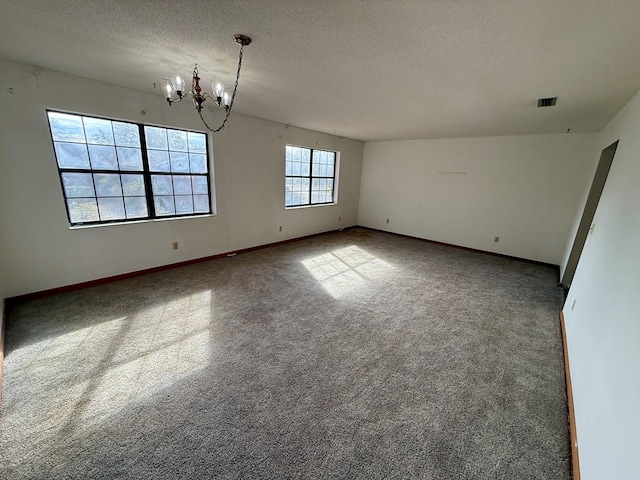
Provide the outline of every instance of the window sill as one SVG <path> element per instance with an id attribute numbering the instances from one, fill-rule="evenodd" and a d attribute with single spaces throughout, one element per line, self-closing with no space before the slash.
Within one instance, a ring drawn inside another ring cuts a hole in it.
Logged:
<path id="1" fill-rule="evenodd" d="M 337 202 L 333 202 L 331 203 L 325 203 L 319 204 L 305 205 L 293 206 L 289 207 L 285 206 L 285 210 L 291 210 L 302 209 L 318 207 L 324 207 L 333 206 L 337 205 Z"/>
<path id="2" fill-rule="evenodd" d="M 134 221 L 116 222 L 101 224 L 77 225 L 69 226 L 69 230 L 79 230 L 117 226 L 121 226 L 142 224 L 149 223 L 163 222 L 180 220 L 195 219 L 214 217 L 217 215 L 215 214 L 203 214 L 201 215 L 196 215 L 180 217 L 161 218 L 151 219 L 146 219 Z"/>

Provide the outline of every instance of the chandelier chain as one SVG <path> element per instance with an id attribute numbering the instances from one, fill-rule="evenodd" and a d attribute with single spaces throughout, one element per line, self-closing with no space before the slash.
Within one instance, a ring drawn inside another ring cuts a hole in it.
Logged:
<path id="1" fill-rule="evenodd" d="M 242 62 L 244 44 L 241 44 L 240 47 L 238 64 L 237 71 L 234 88 L 229 104 L 228 108 L 226 108 L 226 112 L 223 121 L 219 127 L 215 129 L 211 128 L 207 123 L 204 118 L 201 111 L 198 111 L 201 120 L 205 127 L 211 132 L 216 133 L 220 131 L 224 128 L 227 121 L 230 115 L 234 102 L 238 85 Z"/>

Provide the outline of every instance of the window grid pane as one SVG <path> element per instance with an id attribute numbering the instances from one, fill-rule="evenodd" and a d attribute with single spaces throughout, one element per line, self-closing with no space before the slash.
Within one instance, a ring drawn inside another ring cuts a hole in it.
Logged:
<path id="1" fill-rule="evenodd" d="M 47 111 L 54 150 L 70 225 L 108 223 L 211 213 L 207 140 L 206 134 L 93 117 Z"/>
<path id="2" fill-rule="evenodd" d="M 99 221 L 99 218 L 96 200 L 95 198 L 73 198 L 67 200 L 67 206 L 69 213 L 70 219 L 72 223 L 83 223 Z"/>
<path id="3" fill-rule="evenodd" d="M 303 206 L 334 203 L 335 172 L 336 152 L 286 145 L 285 150 L 285 207 Z"/>
<path id="4" fill-rule="evenodd" d="M 126 218 L 124 208 L 123 197 L 98 197 L 98 207 L 101 220 L 118 220 Z"/>
<path id="5" fill-rule="evenodd" d="M 148 216 L 148 212 L 147 205 L 145 197 L 124 197 L 124 201 L 126 214 L 127 219 L 135 219 L 144 218 Z"/>
<path id="6" fill-rule="evenodd" d="M 90 167 L 89 158 L 86 144 L 62 142 L 53 142 L 59 168 L 74 169 L 89 169 Z"/>

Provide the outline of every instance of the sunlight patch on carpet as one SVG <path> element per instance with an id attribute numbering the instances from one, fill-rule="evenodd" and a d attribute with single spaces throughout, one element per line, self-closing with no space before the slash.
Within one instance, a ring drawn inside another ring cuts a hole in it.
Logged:
<path id="1" fill-rule="evenodd" d="M 370 281 L 379 279 L 394 269 L 391 265 L 377 258 L 358 246 L 354 245 L 303 260 L 302 263 L 321 284 L 328 293 L 337 299 L 341 298 L 367 286 Z"/>
<path id="2" fill-rule="evenodd" d="M 33 433 L 48 437 L 93 429 L 123 409 L 152 397 L 173 384 L 207 367 L 212 355 L 212 342 L 210 324 L 212 319 L 211 290 L 201 292 L 138 310 L 130 315 L 68 332 L 15 350 L 12 356 L 25 358 L 24 362 L 32 364 L 21 383 L 25 401 L 15 405 L 3 420 L 7 429 Z M 37 401 L 41 388 L 49 392 L 42 404 Z"/>

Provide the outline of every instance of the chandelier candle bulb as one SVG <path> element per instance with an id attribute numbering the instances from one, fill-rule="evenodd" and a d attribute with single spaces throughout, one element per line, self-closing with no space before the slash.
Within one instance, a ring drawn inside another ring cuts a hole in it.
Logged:
<path id="1" fill-rule="evenodd" d="M 223 96 L 225 91 L 224 86 L 221 82 L 212 82 L 212 88 L 214 95 L 217 99 L 217 103 L 220 105 Z"/>
<path id="2" fill-rule="evenodd" d="M 173 92 L 173 85 L 171 81 L 168 77 L 165 77 L 161 79 L 162 88 L 165 94 L 165 97 L 169 103 L 170 106 L 172 102 Z"/>
<path id="3" fill-rule="evenodd" d="M 185 86 L 185 81 L 180 75 L 176 75 L 175 81 L 174 83 L 174 87 L 179 98 L 181 98 L 183 94 Z"/>

